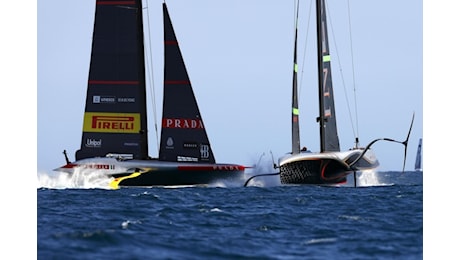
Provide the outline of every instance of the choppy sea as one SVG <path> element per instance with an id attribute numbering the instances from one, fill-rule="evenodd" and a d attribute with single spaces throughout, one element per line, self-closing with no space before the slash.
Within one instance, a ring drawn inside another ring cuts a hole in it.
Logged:
<path id="1" fill-rule="evenodd" d="M 423 172 L 376 172 L 361 176 L 357 187 L 338 187 L 283 185 L 279 184 L 279 176 L 258 177 L 247 186 L 222 184 L 210 187 L 124 188 L 117 190 L 106 189 L 103 181 L 92 176 L 71 177 L 62 175 L 41 174 L 37 191 L 37 259 L 44 259 L 423 259 Z"/>

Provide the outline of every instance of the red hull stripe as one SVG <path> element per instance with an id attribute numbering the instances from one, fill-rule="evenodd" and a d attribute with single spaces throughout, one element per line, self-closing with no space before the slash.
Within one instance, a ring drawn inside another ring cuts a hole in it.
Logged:
<path id="1" fill-rule="evenodd" d="M 181 80 L 167 80 L 163 83 L 165 83 L 165 85 L 187 85 L 191 84 L 190 81 L 185 80 L 179 81 Z"/>
<path id="2" fill-rule="evenodd" d="M 88 82 L 89 84 L 100 85 L 138 85 L 139 83 L 139 81 L 117 81 L 99 80 L 89 80 Z"/>
<path id="3" fill-rule="evenodd" d="M 217 166 L 218 165 L 214 166 L 178 166 L 178 170 L 191 171 L 244 171 L 245 169 L 245 167 L 240 165 L 223 165 Z"/>
<path id="4" fill-rule="evenodd" d="M 104 1 L 98 0 L 96 4 L 99 5 L 134 5 L 135 3 L 135 1 Z"/>
<path id="5" fill-rule="evenodd" d="M 75 164 L 69 163 L 71 164 L 67 164 L 61 167 L 62 168 L 68 168 L 68 169 L 77 167 L 79 165 Z"/>

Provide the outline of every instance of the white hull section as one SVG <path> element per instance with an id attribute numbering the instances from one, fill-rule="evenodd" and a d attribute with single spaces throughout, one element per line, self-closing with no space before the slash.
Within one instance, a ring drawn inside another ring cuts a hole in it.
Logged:
<path id="1" fill-rule="evenodd" d="M 302 152 L 298 154 L 293 155 L 289 154 L 279 159 L 279 166 L 296 161 L 311 160 L 334 160 L 343 163 L 344 166 L 349 166 L 346 162 L 348 159 L 357 155 L 359 156 L 362 153 L 363 149 L 355 149 L 351 150 L 338 152 L 328 152 L 320 153 L 306 152 Z M 361 159 L 367 161 L 369 165 L 374 165 L 378 166 L 378 161 L 373 151 L 369 149 Z"/>

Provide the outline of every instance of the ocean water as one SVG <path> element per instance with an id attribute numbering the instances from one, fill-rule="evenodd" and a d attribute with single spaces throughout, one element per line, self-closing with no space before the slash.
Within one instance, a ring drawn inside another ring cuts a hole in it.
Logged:
<path id="1" fill-rule="evenodd" d="M 251 182 L 249 186 L 221 184 L 211 187 L 135 188 L 124 188 L 117 190 L 107 190 L 103 181 L 93 176 L 79 178 L 46 174 L 40 175 L 37 191 L 37 259 L 44 259 L 423 259 L 423 172 L 379 172 L 360 177 L 359 187 L 336 187 L 285 185 L 279 185 L 279 176 L 260 177 Z"/>

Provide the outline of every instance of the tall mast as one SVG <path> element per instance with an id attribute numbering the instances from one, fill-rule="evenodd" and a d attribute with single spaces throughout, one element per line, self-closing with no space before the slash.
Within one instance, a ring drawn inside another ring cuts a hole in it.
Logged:
<path id="1" fill-rule="evenodd" d="M 145 69 L 145 61 L 144 38 L 143 13 L 142 0 L 137 1 L 137 14 L 138 42 L 137 40 L 139 53 L 138 57 L 139 59 L 138 64 L 139 68 L 139 81 L 142 87 L 139 88 L 139 92 L 140 102 L 139 102 L 141 114 L 141 129 L 139 133 L 142 137 L 140 140 L 140 144 L 142 159 L 149 159 L 148 142 L 147 106 L 146 94 Z"/>
<path id="2" fill-rule="evenodd" d="M 297 63 L 297 37 L 298 31 L 297 27 L 298 23 L 299 5 L 297 1 L 297 12 L 295 20 L 295 28 L 294 51 L 293 74 L 293 80 L 292 87 L 293 85 L 292 96 L 292 154 L 298 154 L 300 151 L 300 147 L 299 124 L 299 119 L 298 98 L 297 75 L 298 66 Z"/>
<path id="3" fill-rule="evenodd" d="M 325 0 L 317 0 L 317 27 L 318 69 L 318 83 L 319 105 L 319 116 L 317 120 L 320 125 L 320 152 L 333 151 L 340 151 L 340 146 L 338 136 L 335 109 L 333 89 L 331 66 L 331 58 L 329 50 L 326 13 L 325 4 Z"/>
<path id="4" fill-rule="evenodd" d="M 318 84 L 319 106 L 319 116 L 316 121 L 319 122 L 320 130 L 320 150 L 321 152 L 325 151 L 325 140 L 324 135 L 325 137 L 324 128 L 325 123 L 324 114 L 324 107 L 323 94 L 324 96 L 322 85 L 324 81 L 323 72 L 322 48 L 323 40 L 322 27 L 321 18 L 322 14 L 321 15 L 322 6 L 321 8 L 322 0 L 316 0 L 316 18 L 317 40 L 317 51 L 318 73 Z"/>

